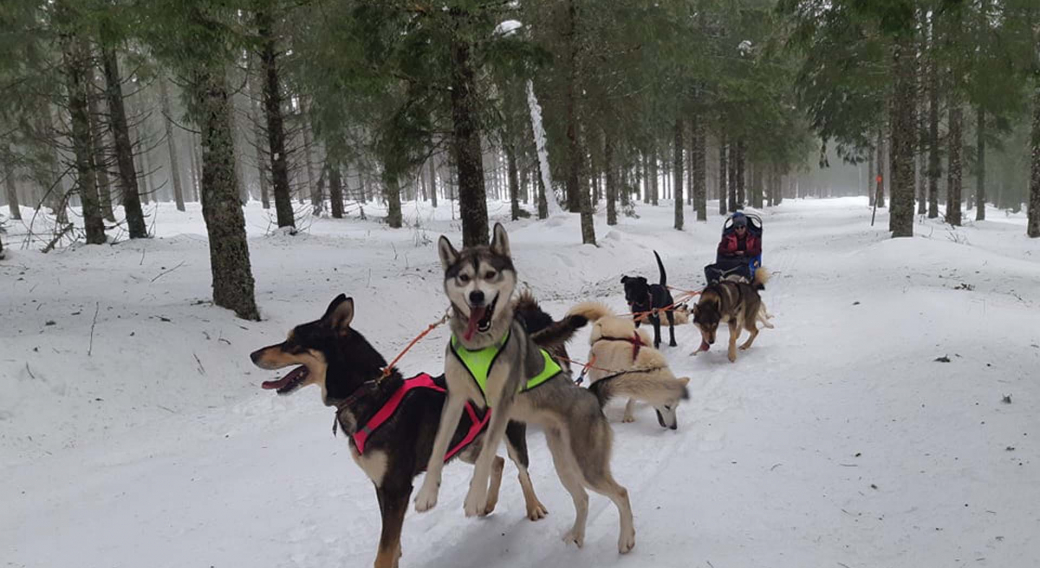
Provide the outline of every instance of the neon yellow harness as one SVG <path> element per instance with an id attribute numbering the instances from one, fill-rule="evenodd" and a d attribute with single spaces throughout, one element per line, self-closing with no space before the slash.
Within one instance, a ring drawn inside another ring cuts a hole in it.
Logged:
<path id="1" fill-rule="evenodd" d="M 507 333 L 501 341 L 488 347 L 477 350 L 469 350 L 459 344 L 457 339 L 453 334 L 450 343 L 451 351 L 467 370 L 476 383 L 486 400 L 486 394 L 487 382 L 490 371 L 499 354 L 510 339 L 511 333 Z M 527 380 L 518 392 L 528 391 L 542 384 L 562 371 L 560 367 L 546 350 L 540 349 L 544 362 L 542 372 Z"/>

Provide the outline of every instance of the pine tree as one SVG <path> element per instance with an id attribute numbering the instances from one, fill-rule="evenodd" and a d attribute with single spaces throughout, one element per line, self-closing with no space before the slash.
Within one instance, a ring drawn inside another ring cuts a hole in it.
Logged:
<path id="1" fill-rule="evenodd" d="M 327 155 L 325 169 L 328 173 L 330 193 L 331 213 L 332 217 L 338 219 L 343 218 L 344 211 L 343 200 L 343 186 L 341 170 L 338 164 L 331 162 Z"/>
<path id="2" fill-rule="evenodd" d="M 607 226 L 613 226 L 617 224 L 617 188 L 616 173 L 614 159 L 614 142 L 611 133 L 606 131 L 603 133 L 604 143 L 604 159 L 606 194 Z"/>
<path id="3" fill-rule="evenodd" d="M 269 6 L 260 6 L 255 13 L 255 23 L 261 44 L 260 51 L 262 80 L 263 106 L 266 123 L 267 139 L 271 164 L 271 176 L 278 227 L 295 227 L 294 213 L 291 200 L 291 191 L 289 183 L 288 160 L 286 149 L 286 137 L 282 107 L 282 88 L 278 65 L 274 19 Z"/>
<path id="4" fill-rule="evenodd" d="M 917 102 L 915 97 L 917 66 L 915 57 L 916 45 L 912 27 L 902 32 L 896 41 L 893 53 L 893 66 L 895 70 L 895 82 L 890 122 L 892 146 L 890 153 L 892 179 L 890 220 L 893 237 L 909 237 L 913 235 L 914 193 L 914 175 L 913 164 L 917 134 L 916 108 Z"/>
<path id="5" fill-rule="evenodd" d="M 174 134 L 169 96 L 165 77 L 159 76 L 158 81 L 160 90 L 161 106 L 170 161 L 170 174 L 176 207 L 178 211 L 186 211 L 183 190 L 181 183 L 178 155 Z"/>
<path id="6" fill-rule="evenodd" d="M 6 196 L 10 217 L 14 220 L 22 220 L 18 196 L 15 184 L 16 169 L 12 166 L 8 165 L 4 172 Z"/>
<path id="7" fill-rule="evenodd" d="M 963 114 L 961 106 L 955 101 L 951 101 L 948 120 L 949 130 L 947 137 L 948 143 L 948 163 L 946 211 L 946 222 L 955 226 L 961 225 L 961 217 L 962 167 L 961 158 Z"/>
<path id="8" fill-rule="evenodd" d="M 725 133 L 719 135 L 719 143 L 718 147 L 719 151 L 719 213 L 724 216 L 728 214 L 729 209 L 727 204 L 729 190 L 728 187 L 728 156 L 727 141 Z"/>
<path id="9" fill-rule="evenodd" d="M 67 100 L 71 121 L 71 140 L 75 157 L 75 167 L 77 174 L 77 183 L 81 200 L 87 244 L 103 244 L 107 241 L 97 190 L 94 142 L 90 127 L 90 116 L 88 99 L 90 95 L 90 78 L 92 74 L 89 50 L 81 32 L 76 29 L 75 16 L 67 4 L 67 0 L 59 0 L 55 5 L 55 16 L 60 35 L 63 72 L 65 76 Z"/>
<path id="10" fill-rule="evenodd" d="M 674 127 L 673 159 L 674 189 L 674 228 L 679 231 L 683 230 L 684 221 L 683 182 L 683 132 L 684 126 L 681 119 L 676 119 Z"/>
<path id="11" fill-rule="evenodd" d="M 113 46 L 118 40 L 114 32 L 103 27 L 102 32 L 103 43 L 101 48 L 103 69 L 106 87 L 106 95 L 110 127 L 114 140 L 114 147 L 118 169 L 117 184 L 122 200 L 130 239 L 149 237 L 144 218 L 138 184 L 138 176 L 133 157 L 134 153 L 127 121 L 117 51 Z"/>
<path id="12" fill-rule="evenodd" d="M 1040 238 L 1040 72 L 1034 79 L 1032 109 L 1032 128 L 1030 141 L 1031 157 L 1031 167 L 1027 230 L 1027 235 L 1032 238 Z"/>

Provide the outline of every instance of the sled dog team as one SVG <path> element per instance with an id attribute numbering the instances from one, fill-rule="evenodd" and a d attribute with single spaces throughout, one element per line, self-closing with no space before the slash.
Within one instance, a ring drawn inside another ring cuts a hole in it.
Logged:
<path id="1" fill-rule="evenodd" d="M 648 312 L 654 329 L 654 344 L 636 319 L 615 315 L 603 303 L 579 303 L 559 322 L 544 312 L 529 293 L 512 300 L 518 281 L 505 228 L 496 223 L 490 245 L 455 249 L 446 237 L 439 238 L 438 251 L 444 274 L 444 292 L 449 300 L 451 339 L 446 347 L 444 375 L 404 378 L 352 325 L 355 303 L 342 294 L 334 299 L 320 319 L 293 327 L 285 341 L 254 351 L 252 361 L 263 369 L 295 368 L 279 380 L 263 382 L 263 387 L 286 395 L 313 383 L 320 387 L 324 404 L 337 409 L 334 427 L 348 435 L 352 457 L 374 485 L 383 521 L 375 568 L 396 568 L 401 555 L 400 534 L 413 489 L 412 481 L 420 472 L 427 472 L 413 503 L 419 513 L 437 506 L 443 464 L 456 458 L 475 466 L 464 505 L 465 516 L 489 515 L 496 506 L 505 462 L 496 452 L 504 437 L 509 458 L 517 467 L 528 519 L 536 522 L 547 514 L 530 480 L 525 424 L 532 423 L 542 428 L 558 477 L 574 502 L 575 518 L 563 541 L 583 547 L 590 490 L 610 498 L 619 513 L 618 551 L 624 555 L 636 545 L 633 515 L 627 490 L 612 477 L 610 460 L 613 432 L 601 408 L 614 397 L 628 398 L 623 421 L 633 421 L 634 400 L 653 406 L 661 427 L 677 429 L 677 405 L 687 397 L 688 378 L 675 378 L 658 348 L 662 307 L 669 325 L 670 345 L 675 346 L 673 326 L 689 316 L 684 306 L 673 311 L 663 264 L 655 252 L 662 282 L 650 285 L 644 277 L 623 277 L 626 299 L 635 313 Z M 765 271 L 758 270 L 752 283 L 724 281 L 707 286 L 692 310 L 693 320 L 702 332 L 701 352 L 711 347 L 719 324 L 729 324 L 730 335 L 729 359 L 736 360 L 736 339 L 742 327 L 752 334 L 740 349 L 749 348 L 758 332 L 756 322 L 772 327 L 758 293 L 765 285 Z M 576 330 L 592 322 L 588 371 L 590 387 L 581 387 L 573 380 L 565 346 Z"/>

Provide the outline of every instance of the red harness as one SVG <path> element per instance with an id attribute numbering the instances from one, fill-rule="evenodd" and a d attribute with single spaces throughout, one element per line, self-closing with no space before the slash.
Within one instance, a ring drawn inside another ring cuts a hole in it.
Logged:
<path id="1" fill-rule="evenodd" d="M 446 393 L 446 389 L 436 384 L 430 375 L 423 373 L 412 378 L 404 380 L 401 386 L 373 416 L 368 421 L 365 425 L 357 430 L 352 436 L 356 447 L 359 454 L 363 454 L 366 442 L 373 432 L 390 419 L 398 409 L 405 397 L 411 390 L 419 388 L 429 389 L 442 393 Z M 471 402 L 467 402 L 465 408 L 471 422 L 470 428 L 460 442 L 448 451 L 444 458 L 445 463 L 466 447 L 482 432 L 489 422 L 492 410 L 488 408 L 481 419 L 476 409 Z"/>

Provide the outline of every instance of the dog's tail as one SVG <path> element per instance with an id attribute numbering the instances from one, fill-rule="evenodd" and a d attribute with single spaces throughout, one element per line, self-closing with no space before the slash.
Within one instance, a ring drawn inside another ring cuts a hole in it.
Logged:
<path id="1" fill-rule="evenodd" d="M 590 301 L 580 303 L 576 305 L 568 312 L 568 316 L 582 316 L 588 321 L 595 322 L 605 317 L 610 317 L 615 315 L 610 308 L 604 304 L 599 302 Z"/>
<path id="2" fill-rule="evenodd" d="M 660 257 L 656 251 L 653 251 L 659 268 L 660 276 L 660 285 L 663 287 L 667 285 L 667 281 L 666 272 L 662 261 Z"/>
<path id="3" fill-rule="evenodd" d="M 649 372 L 636 372 L 599 380 L 591 384 L 588 388 L 598 399 L 601 407 L 614 398 L 619 397 L 624 397 L 646 402 L 654 406 L 675 405 L 680 400 L 687 400 L 689 396 L 687 386 L 690 379 L 686 377 L 676 379 L 668 374 Z"/>
<path id="4" fill-rule="evenodd" d="M 754 273 L 753 286 L 756 290 L 764 290 L 766 284 L 770 278 L 769 272 L 763 267 L 758 267 Z"/>
<path id="5" fill-rule="evenodd" d="M 569 315 L 564 317 L 561 321 L 554 321 L 548 326 L 537 332 L 532 334 L 531 337 L 536 344 L 543 348 L 549 349 L 564 346 L 573 336 L 577 330 L 585 326 L 588 322 L 587 318 L 581 315 Z"/>

